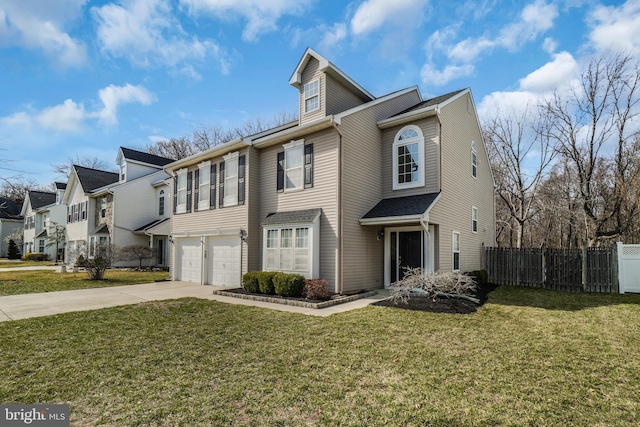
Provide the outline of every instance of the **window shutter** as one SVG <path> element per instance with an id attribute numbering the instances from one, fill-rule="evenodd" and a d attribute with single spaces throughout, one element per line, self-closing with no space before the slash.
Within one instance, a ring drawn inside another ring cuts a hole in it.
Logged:
<path id="1" fill-rule="evenodd" d="M 177 192 L 178 194 L 177 187 L 177 183 L 178 177 L 174 175 L 173 180 L 173 213 L 176 214 L 177 202 Z"/>
<path id="2" fill-rule="evenodd" d="M 192 200 L 192 178 L 193 172 L 187 172 L 187 201 L 186 212 L 191 212 Z"/>
<path id="3" fill-rule="evenodd" d="M 238 157 L 238 204 L 243 205 L 245 201 L 245 156 L 243 155 Z"/>
<path id="4" fill-rule="evenodd" d="M 277 192 L 283 192 L 284 190 L 284 152 L 281 152 L 277 153 Z"/>
<path id="5" fill-rule="evenodd" d="M 216 166 L 214 163 L 212 166 L 211 164 L 210 179 L 210 209 L 215 209 L 216 197 Z"/>
<path id="6" fill-rule="evenodd" d="M 309 188 L 313 187 L 313 144 L 308 144 L 304 146 L 304 188 Z"/>
<path id="7" fill-rule="evenodd" d="M 195 182 L 194 197 L 195 201 L 194 206 L 194 211 L 197 212 L 198 210 L 199 196 L 199 192 L 200 180 L 199 182 L 200 170 L 198 169 L 196 170 L 195 171 L 195 176 L 194 178 Z"/>
<path id="8" fill-rule="evenodd" d="M 224 185 L 225 167 L 225 163 L 224 161 L 220 163 L 219 172 L 219 207 L 222 208 L 224 207 Z"/>

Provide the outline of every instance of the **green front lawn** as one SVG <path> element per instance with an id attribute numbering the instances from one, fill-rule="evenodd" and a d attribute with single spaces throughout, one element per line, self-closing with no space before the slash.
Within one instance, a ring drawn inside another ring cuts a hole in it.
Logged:
<path id="1" fill-rule="evenodd" d="M 75 273 L 60 273 L 50 270 L 0 271 L 0 295 L 11 295 L 80 289 L 148 283 L 168 278 L 168 272 L 162 271 L 138 271 L 108 270 L 105 275 L 105 280 L 91 281 L 85 272 Z"/>
<path id="2" fill-rule="evenodd" d="M 640 423 L 640 296 L 566 294 L 548 291 L 501 287 L 491 295 L 488 303 L 475 315 L 434 314 L 373 306 L 323 318 L 195 299 L 160 302 L 0 323 L 0 403 L 70 403 L 73 425 L 146 426 L 217 426 L 221 425 L 328 426 L 521 426 L 633 426 Z"/>

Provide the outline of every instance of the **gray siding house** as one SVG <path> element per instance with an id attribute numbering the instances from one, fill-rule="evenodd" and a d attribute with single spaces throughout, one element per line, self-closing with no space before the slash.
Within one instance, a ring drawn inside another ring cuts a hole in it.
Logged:
<path id="1" fill-rule="evenodd" d="M 308 278 L 327 279 L 330 292 L 343 293 L 365 288 L 383 288 L 402 277 L 405 267 L 422 267 L 429 270 L 472 270 L 481 268 L 482 246 L 494 244 L 494 184 L 470 89 L 464 89 L 426 100 L 416 86 L 375 98 L 332 63 L 311 49 L 306 50 L 290 78 L 290 84 L 299 91 L 299 119 L 274 129 L 229 142 L 164 166 L 173 177 L 173 202 L 171 226 L 172 279 L 232 287 L 240 286 L 243 272 L 261 270 L 296 272 Z"/>

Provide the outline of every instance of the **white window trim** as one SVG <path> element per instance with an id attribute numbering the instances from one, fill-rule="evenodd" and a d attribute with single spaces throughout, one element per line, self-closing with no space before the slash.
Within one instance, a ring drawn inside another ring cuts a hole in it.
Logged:
<path id="1" fill-rule="evenodd" d="M 460 232 L 454 231 L 452 233 L 452 254 L 451 263 L 452 271 L 456 272 L 460 271 L 461 263 L 461 249 Z M 455 253 L 458 253 L 458 264 L 459 264 L 457 269 L 455 269 L 454 256 Z M 458 237 L 458 247 L 457 251 L 455 250 L 456 236 Z"/>
<path id="2" fill-rule="evenodd" d="M 306 114 L 320 109 L 320 79 L 318 78 L 303 85 L 303 95 L 304 113 Z M 312 83 L 317 83 L 317 93 L 311 96 L 307 96 L 306 86 L 314 84 Z M 313 108 L 314 109 L 307 110 L 307 100 L 314 98 L 314 97 L 318 97 L 317 107 Z"/>
<path id="3" fill-rule="evenodd" d="M 209 209 L 210 205 L 210 191 L 211 161 L 206 161 L 198 164 L 199 174 L 199 182 L 195 184 L 198 185 L 198 210 L 204 210 Z M 201 187 L 206 185 L 206 190 L 203 192 Z M 203 182 L 203 179 L 206 179 L 206 182 Z"/>
<path id="4" fill-rule="evenodd" d="M 289 143 L 283 145 L 284 151 L 284 192 L 292 192 L 299 191 L 304 189 L 304 179 L 305 181 L 304 170 L 305 165 L 304 162 L 305 159 L 304 146 L 305 139 L 300 139 L 298 140 L 294 140 Z M 295 149 L 301 149 L 300 165 L 293 168 L 288 168 L 286 160 L 287 158 L 287 151 Z M 287 172 L 290 170 L 294 170 L 299 169 L 301 183 L 298 187 L 287 188 Z"/>
<path id="5" fill-rule="evenodd" d="M 176 188 L 176 208 L 175 210 L 177 214 L 181 213 L 185 213 L 187 209 L 187 199 L 188 189 L 187 170 L 188 169 L 184 168 L 177 171 L 176 174 L 177 183 Z M 181 190 L 180 185 L 181 177 L 184 177 L 184 186 L 182 190 L 184 193 L 184 203 L 179 203 Z"/>
<path id="6" fill-rule="evenodd" d="M 225 162 L 225 170 L 223 194 L 223 207 L 229 207 L 238 205 L 238 189 L 239 181 L 238 183 L 239 152 L 234 152 L 222 157 Z M 228 173 L 230 168 L 228 166 L 234 162 L 235 162 L 235 166 L 236 172 L 235 176 L 230 177 Z M 227 194 L 229 187 L 228 183 L 233 180 L 235 181 L 235 190 L 233 194 Z"/>
<path id="7" fill-rule="evenodd" d="M 472 233 L 473 233 L 477 234 L 478 230 L 478 208 L 474 206 L 472 206 L 472 230 L 471 228 Z M 475 226 L 475 231 L 474 228 L 474 224 Z"/>
<path id="8" fill-rule="evenodd" d="M 422 130 L 417 125 L 408 125 L 400 129 L 395 136 L 392 151 L 393 168 L 392 175 L 393 179 L 392 188 L 394 190 L 400 190 L 410 188 L 420 187 L 425 185 L 425 142 Z M 398 183 L 398 157 L 397 153 L 398 147 L 411 144 L 418 143 L 418 157 L 420 161 L 418 173 L 418 181 L 407 183 Z M 401 140 L 399 139 L 403 132 L 409 129 L 412 129 L 418 133 L 418 137 L 405 140 Z"/>
<path id="9" fill-rule="evenodd" d="M 158 195 L 158 215 L 164 217 L 166 213 L 166 204 L 165 193 L 164 189 L 160 191 Z"/>
<path id="10" fill-rule="evenodd" d="M 319 278 L 319 260 L 320 252 L 319 217 L 314 223 L 310 223 L 268 225 L 263 226 L 263 256 L 262 267 L 263 271 L 283 271 L 289 273 L 294 273 L 303 275 L 307 279 Z M 282 248 L 280 247 L 281 233 L 282 229 L 292 229 L 293 251 L 293 255 L 294 269 L 285 271 L 284 270 L 268 269 L 266 264 L 267 256 L 267 241 L 268 231 L 275 230 L 278 232 L 278 265 L 280 265 L 280 252 Z M 308 228 L 307 244 L 308 256 L 308 269 L 305 271 L 299 270 L 295 270 L 295 249 L 297 229 Z"/>

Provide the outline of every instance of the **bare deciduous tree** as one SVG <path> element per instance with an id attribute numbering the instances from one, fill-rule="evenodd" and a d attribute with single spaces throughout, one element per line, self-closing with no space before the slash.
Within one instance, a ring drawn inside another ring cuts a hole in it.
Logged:
<path id="1" fill-rule="evenodd" d="M 597 58 L 591 61 L 581 76 L 579 83 L 566 95 L 555 93 L 543 106 L 549 124 L 548 137 L 557 142 L 559 151 L 576 174 L 580 208 L 584 216 L 586 231 L 586 245 L 593 246 L 623 235 L 631 226 L 638 213 L 639 201 L 637 151 L 638 129 L 633 125 L 639 113 L 640 70 L 638 64 L 632 61 L 631 57 L 618 55 L 608 58 Z"/>
<path id="2" fill-rule="evenodd" d="M 96 157 L 86 156 L 81 158 L 76 154 L 75 158 L 71 157 L 67 157 L 63 162 L 51 164 L 53 171 L 62 177 L 68 177 L 73 168 L 73 165 L 78 165 L 93 169 L 104 170 L 114 170 L 114 168 L 109 165 L 104 161 Z"/>
<path id="3" fill-rule="evenodd" d="M 522 248 L 525 225 L 537 214 L 539 206 L 536 202 L 541 182 L 548 173 L 555 155 L 554 147 L 545 136 L 544 123 L 528 107 L 520 113 L 514 112 L 503 113 L 499 111 L 489 123 L 483 128 L 483 132 L 496 183 L 497 200 L 498 210 L 498 217 L 504 228 L 508 228 L 513 224 L 516 236 L 515 247 Z"/>

